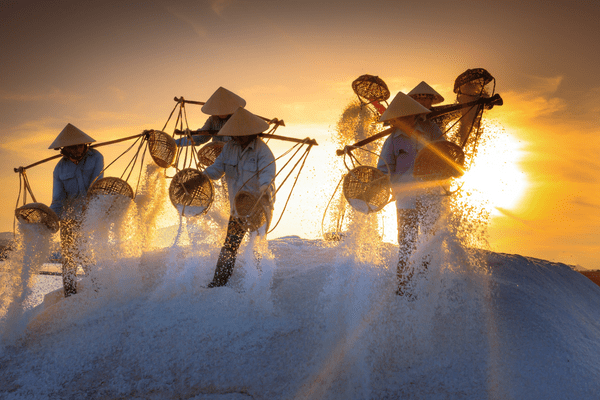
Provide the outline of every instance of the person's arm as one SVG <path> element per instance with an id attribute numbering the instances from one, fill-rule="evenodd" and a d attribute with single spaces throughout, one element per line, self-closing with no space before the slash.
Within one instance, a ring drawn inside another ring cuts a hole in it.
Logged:
<path id="1" fill-rule="evenodd" d="M 258 181 L 259 187 L 270 186 L 274 181 L 276 173 L 276 166 L 275 159 L 271 151 L 267 145 L 263 143 L 264 147 L 260 152 L 258 156 Z"/>
<path id="2" fill-rule="evenodd" d="M 190 137 L 186 136 L 175 140 L 178 147 L 184 147 L 192 145 L 198 145 L 203 144 L 207 142 L 211 139 L 213 135 L 192 134 L 194 135 L 191 135 L 191 139 L 190 141 Z M 198 132 L 202 132 L 200 131 L 195 131 Z M 207 131 L 210 132 L 214 132 L 212 131 Z"/>
<path id="3" fill-rule="evenodd" d="M 385 173 L 392 173 L 395 165 L 395 161 L 393 152 L 392 137 L 393 133 L 385 141 L 383 146 L 378 160 L 377 169 Z M 388 166 L 392 170 L 390 171 L 388 170 Z"/>
<path id="4" fill-rule="evenodd" d="M 62 181 L 58 177 L 58 172 L 56 167 L 53 173 L 52 201 L 50 207 L 59 217 L 62 211 L 63 202 L 66 196 L 66 192 Z"/>
<path id="5" fill-rule="evenodd" d="M 206 168 L 203 172 L 212 180 L 217 180 L 221 178 L 225 173 L 225 165 L 224 160 L 226 156 L 227 144 L 221 152 L 217 157 L 213 163 L 213 164 Z"/>
<path id="6" fill-rule="evenodd" d="M 104 160 L 102 153 L 101 154 L 98 150 L 98 154 L 95 160 L 95 162 L 93 174 L 92 181 L 95 179 L 99 179 L 98 180 L 103 178 Z"/>

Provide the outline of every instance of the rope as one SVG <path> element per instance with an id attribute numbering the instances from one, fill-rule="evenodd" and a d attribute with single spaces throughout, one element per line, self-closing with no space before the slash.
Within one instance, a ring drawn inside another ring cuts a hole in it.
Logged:
<path id="1" fill-rule="evenodd" d="M 146 139 L 145 143 L 145 147 L 144 150 L 142 154 L 142 159 L 140 165 L 140 171 L 138 175 L 138 180 L 136 186 L 136 188 L 134 194 L 134 199 L 137 195 L 137 192 L 139 187 L 142 175 L 144 163 L 144 161 L 147 149 L 148 149 L 148 142 Z"/>
<path id="2" fill-rule="evenodd" d="M 328 208 L 344 178 L 344 176 L 342 176 L 342 177 L 338 183 L 329 201 L 326 206 L 324 211 L 323 216 L 321 223 L 321 234 L 323 238 L 325 236 L 323 230 L 324 223 Z M 342 220 L 345 215 L 345 209 L 344 207 L 343 214 L 338 220 L 336 223 L 336 231 L 339 232 L 342 224 L 340 221 Z"/>
<path id="3" fill-rule="evenodd" d="M 276 191 L 276 194 L 294 170 L 298 164 L 302 161 L 302 165 L 300 167 L 287 199 L 284 205 L 284 207 L 277 222 L 273 228 L 266 233 L 271 233 L 278 225 L 281 220 L 286 209 L 290 199 L 299 177 L 302 170 L 308 157 L 308 155 L 311 149 L 312 145 L 310 145 L 305 152 L 294 166 L 288 175 Z"/>
<path id="4" fill-rule="evenodd" d="M 128 149 L 127 149 L 112 161 L 109 165 L 105 166 L 97 177 L 92 181 L 92 185 L 97 181 L 100 175 L 101 175 L 120 158 L 125 154 L 142 138 L 144 138 L 144 136 L 139 136 Z M 127 169 L 131 164 L 131 160 L 130 162 L 121 176 L 121 180 L 124 175 Z M 139 148 L 138 151 L 139 153 Z"/>
<path id="5" fill-rule="evenodd" d="M 309 144 L 307 148 L 275 191 L 275 195 L 277 194 L 283 185 L 291 175 L 298 165 L 302 162 L 302 164 L 299 170 L 291 190 L 289 194 L 281 214 L 276 224 L 267 233 L 271 233 L 277 226 L 281 220 L 286 209 L 300 174 L 304 166 L 309 153 L 312 148 L 313 144 Z M 299 148 L 296 151 L 284 165 L 275 175 L 269 184 L 273 184 L 275 180 L 279 175 L 296 156 L 303 146 L 309 142 L 309 138 L 305 138 L 304 141 L 296 144 L 274 160 L 262 168 L 245 181 L 240 188 L 242 188 L 252 179 L 269 166 L 288 154 L 297 147 Z M 264 193 L 262 193 L 248 213 L 251 214 L 258 205 Z"/>

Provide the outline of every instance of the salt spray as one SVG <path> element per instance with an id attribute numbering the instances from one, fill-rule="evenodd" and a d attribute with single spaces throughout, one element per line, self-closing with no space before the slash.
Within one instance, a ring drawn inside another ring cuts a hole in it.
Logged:
<path id="1" fill-rule="evenodd" d="M 10 252 L 3 266 L 3 271 L 0 275 L 0 326 L 1 338 L 4 345 L 12 343 L 22 334 L 28 320 L 26 300 L 32 293 L 32 289 L 35 284 L 36 278 L 42 266 L 48 260 L 53 234 L 44 224 L 20 224 L 15 240 L 15 248 Z"/>

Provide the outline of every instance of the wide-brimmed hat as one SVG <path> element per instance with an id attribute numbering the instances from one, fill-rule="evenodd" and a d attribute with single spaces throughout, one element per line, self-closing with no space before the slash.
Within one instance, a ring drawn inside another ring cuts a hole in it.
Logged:
<path id="1" fill-rule="evenodd" d="M 73 125 L 68 123 L 65 127 L 56 138 L 53 143 L 49 147 L 49 149 L 57 149 L 68 146 L 91 143 L 96 141 L 94 139 Z"/>
<path id="2" fill-rule="evenodd" d="M 398 92 L 386 110 L 379 119 L 380 122 L 388 121 L 397 118 L 415 115 L 430 113 L 431 111 L 417 102 L 412 98 L 402 92 Z"/>
<path id="3" fill-rule="evenodd" d="M 266 121 L 243 108 L 239 107 L 233 114 L 225 124 L 218 132 L 218 136 L 248 136 L 261 133 L 268 129 L 269 125 Z"/>
<path id="4" fill-rule="evenodd" d="M 219 87 L 201 108 L 202 112 L 209 115 L 232 115 L 239 107 L 243 107 L 246 105 L 246 101 L 242 98 L 234 93 L 222 87 Z"/>
<path id="5" fill-rule="evenodd" d="M 436 91 L 429 85 L 423 81 L 420 83 L 408 93 L 408 96 L 415 98 L 422 96 L 432 96 L 433 100 L 432 104 L 437 104 L 443 102 L 444 98 Z"/>

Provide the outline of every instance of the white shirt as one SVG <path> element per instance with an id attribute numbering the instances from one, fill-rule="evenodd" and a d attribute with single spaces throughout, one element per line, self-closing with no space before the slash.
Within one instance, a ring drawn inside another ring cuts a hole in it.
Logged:
<path id="1" fill-rule="evenodd" d="M 226 143 L 221 152 L 212 165 L 207 168 L 204 172 L 210 179 L 215 180 L 220 179 L 224 174 L 228 190 L 230 205 L 233 205 L 236 194 L 241 190 L 249 192 L 257 196 L 259 195 L 259 188 L 264 185 L 269 185 L 268 195 L 270 205 L 272 210 L 275 197 L 275 189 L 274 180 L 276 172 L 275 159 L 270 149 L 260 138 L 256 138 L 243 149 L 239 144 L 232 140 Z"/>

